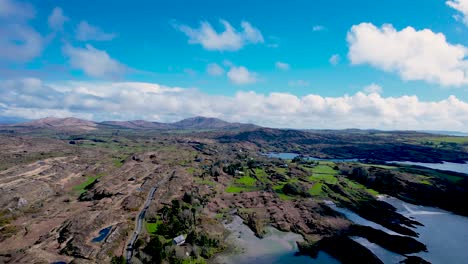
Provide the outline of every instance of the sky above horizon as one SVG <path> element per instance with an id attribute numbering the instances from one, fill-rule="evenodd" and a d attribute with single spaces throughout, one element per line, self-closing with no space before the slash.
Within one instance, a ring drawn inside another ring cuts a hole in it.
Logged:
<path id="1" fill-rule="evenodd" d="M 24 0 L 0 0 L 0 118 L 76 117 L 99 121 L 140 119 L 167 122 L 194 116 L 217 117 L 228 121 L 249 122 L 272 127 L 307 128 L 358 128 L 468 131 L 468 0 L 384 0 L 380 1 L 358 0 L 348 1 L 342 0 L 238 1 L 180 1 L 110 1 Z"/>

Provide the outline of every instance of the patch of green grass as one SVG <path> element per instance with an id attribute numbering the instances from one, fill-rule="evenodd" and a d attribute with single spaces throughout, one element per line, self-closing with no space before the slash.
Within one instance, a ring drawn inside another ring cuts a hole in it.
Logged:
<path id="1" fill-rule="evenodd" d="M 205 259 L 201 257 L 197 258 L 191 258 L 183 259 L 181 263 L 184 264 L 205 264 L 207 263 Z"/>
<path id="2" fill-rule="evenodd" d="M 79 193 L 80 195 L 85 192 L 90 185 L 94 184 L 95 181 L 105 175 L 101 173 L 94 176 L 88 176 L 85 182 L 82 183 L 73 187 L 73 190 Z"/>
<path id="3" fill-rule="evenodd" d="M 265 171 L 264 169 L 260 168 L 255 168 L 254 172 L 256 177 L 260 182 L 265 183 L 272 182 L 270 181 L 272 180 L 268 179 L 268 175 Z"/>
<path id="4" fill-rule="evenodd" d="M 320 182 L 322 181 L 327 183 L 328 184 L 337 184 L 338 180 L 337 180 L 336 176 L 327 174 L 315 174 L 307 178 L 310 179 L 308 180 L 315 182 Z"/>
<path id="5" fill-rule="evenodd" d="M 438 136 L 434 137 L 424 137 L 419 139 L 420 142 L 431 142 L 437 145 L 441 144 L 445 142 L 446 143 L 466 144 L 468 144 L 468 137 L 458 136 L 444 136 L 436 137 Z"/>
<path id="6" fill-rule="evenodd" d="M 274 169 L 279 173 L 284 175 L 287 174 L 288 168 L 284 168 L 278 167 Z"/>
<path id="7" fill-rule="evenodd" d="M 232 185 L 233 186 L 228 186 L 225 190 L 226 192 L 231 193 L 239 193 L 243 191 L 245 192 L 254 191 L 255 189 L 256 188 L 242 186 L 238 186 Z"/>
<path id="8" fill-rule="evenodd" d="M 249 176 L 244 176 L 240 178 L 235 181 L 237 184 L 241 184 L 247 186 L 254 186 L 256 182 L 256 179 Z"/>
<path id="9" fill-rule="evenodd" d="M 349 186 L 353 189 L 359 190 L 363 190 L 372 195 L 372 196 L 376 196 L 380 194 L 376 191 L 372 189 L 368 188 L 361 184 L 351 180 L 347 179 L 342 179 L 346 181 Z"/>
<path id="10" fill-rule="evenodd" d="M 146 222 L 145 221 L 145 225 L 147 232 L 151 234 L 155 234 L 157 231 L 159 227 L 162 223 L 161 221 L 158 221 L 154 223 Z"/>
<path id="11" fill-rule="evenodd" d="M 426 185 L 432 185 L 432 183 L 430 181 L 426 180 L 420 180 L 419 183 Z"/>
<path id="12" fill-rule="evenodd" d="M 282 190 L 285 184 L 290 183 L 298 182 L 298 179 L 292 179 L 285 182 L 277 182 L 272 188 L 281 200 L 286 200 L 284 201 L 296 199 L 296 197 L 287 195 L 283 193 L 283 190 Z"/>
<path id="13" fill-rule="evenodd" d="M 260 168 L 255 168 L 255 170 L 254 170 L 257 177 L 266 177 L 267 175 L 267 174 L 264 169 Z"/>
<path id="14" fill-rule="evenodd" d="M 323 196 L 324 193 L 323 192 L 322 188 L 323 184 L 321 183 L 316 183 L 309 189 L 309 193 L 314 196 Z"/>
<path id="15" fill-rule="evenodd" d="M 124 163 L 123 159 L 118 158 L 114 158 L 116 159 L 113 159 L 113 165 L 118 168 L 122 167 Z"/>
<path id="16" fill-rule="evenodd" d="M 190 168 L 187 168 L 187 172 L 191 174 L 194 174 L 195 170 L 196 169 L 192 167 L 188 167 Z"/>
<path id="17" fill-rule="evenodd" d="M 315 174 L 321 174 L 334 175 L 338 172 L 335 170 L 331 167 L 327 165 L 323 165 L 321 164 L 312 168 L 312 173 Z"/>
<path id="18" fill-rule="evenodd" d="M 295 197 L 289 196 L 281 192 L 277 192 L 278 197 L 282 200 L 284 201 L 293 200 L 295 199 Z"/>

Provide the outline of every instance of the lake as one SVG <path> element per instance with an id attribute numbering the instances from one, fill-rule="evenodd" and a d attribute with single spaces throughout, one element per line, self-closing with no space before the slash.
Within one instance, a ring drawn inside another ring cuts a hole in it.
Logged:
<path id="1" fill-rule="evenodd" d="M 226 240 L 237 247 L 233 251 L 219 255 L 214 259 L 214 263 L 239 264 L 248 264 L 252 263 L 261 264 L 271 264 L 294 263 L 300 264 L 304 263 L 327 264 L 338 264 L 339 262 L 324 252 L 320 252 L 316 259 L 306 256 L 296 256 L 295 254 L 298 252 L 297 241 L 304 241 L 301 235 L 289 232 L 282 232 L 272 227 L 267 227 L 267 234 L 261 239 L 255 236 L 254 232 L 250 228 L 244 224 L 242 219 L 238 216 L 234 216 L 233 222 L 224 225 L 231 233 Z"/>
<path id="2" fill-rule="evenodd" d="M 262 154 L 272 158 L 277 158 L 285 160 L 289 160 L 293 159 L 298 156 L 300 155 L 296 153 L 279 153 L 269 152 L 271 153 Z M 307 160 L 325 161 L 336 162 L 356 162 L 360 160 L 358 159 L 324 159 L 312 157 L 309 157 L 305 156 L 304 158 Z"/>
<path id="3" fill-rule="evenodd" d="M 387 163 L 393 163 L 405 165 L 413 165 L 420 166 L 433 169 L 443 170 L 456 172 L 463 173 L 468 175 L 468 163 L 462 163 L 464 164 L 447 162 L 439 163 L 423 163 L 419 162 L 399 161 L 392 161 Z"/>

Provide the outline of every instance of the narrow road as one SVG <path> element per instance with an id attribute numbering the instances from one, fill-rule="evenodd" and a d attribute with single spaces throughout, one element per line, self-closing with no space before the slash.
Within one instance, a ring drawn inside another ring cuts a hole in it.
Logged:
<path id="1" fill-rule="evenodd" d="M 162 180 L 154 187 L 152 187 L 150 191 L 144 204 L 143 208 L 140 212 L 136 220 L 135 226 L 135 230 L 128 244 L 127 243 L 126 254 L 126 258 L 127 264 L 131 264 L 131 260 L 133 255 L 135 242 L 136 242 L 142 230 L 143 226 L 143 222 L 146 212 L 154 197 L 155 193 L 160 185 L 164 184 L 167 180 L 167 178 Z"/>

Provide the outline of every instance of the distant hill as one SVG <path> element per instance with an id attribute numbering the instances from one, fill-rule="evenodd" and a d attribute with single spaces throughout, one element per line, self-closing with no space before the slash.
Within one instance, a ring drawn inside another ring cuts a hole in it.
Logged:
<path id="1" fill-rule="evenodd" d="M 199 117 L 195 117 L 191 118 L 187 118 L 177 122 L 169 123 L 151 122 L 142 120 L 128 121 L 105 121 L 98 124 L 105 126 L 119 127 L 130 129 L 154 129 L 177 130 L 212 130 L 235 129 L 241 129 L 256 128 L 257 126 L 251 124 L 233 123 L 228 122 L 220 119 L 215 118 Z"/>
<path id="2" fill-rule="evenodd" d="M 227 122 L 220 119 L 215 118 L 199 117 L 188 118 L 171 124 L 170 125 L 175 128 L 182 129 L 191 129 L 195 130 L 206 129 L 233 129 L 250 128 L 254 128 L 258 126 L 252 124 L 234 123 Z"/>
<path id="3" fill-rule="evenodd" d="M 40 119 L 28 122 L 11 125 L 15 127 L 37 129 L 49 129 L 61 131 L 91 131 L 96 129 L 97 124 L 94 122 L 86 120 L 71 117 L 69 118 L 62 118 L 49 117 Z"/>
<path id="4" fill-rule="evenodd" d="M 99 124 L 107 126 L 118 127 L 132 129 L 168 129 L 172 127 L 168 124 L 164 123 L 152 122 L 141 120 L 135 120 L 133 121 L 108 121 L 100 122 Z"/>
<path id="5" fill-rule="evenodd" d="M 47 129 L 68 132 L 73 132 L 92 131 L 98 129 L 114 129 L 119 128 L 123 129 L 148 130 L 226 130 L 240 130 L 257 128 L 257 126 L 251 124 L 233 123 L 228 122 L 215 118 L 197 117 L 185 119 L 174 123 L 168 123 L 152 122 L 143 120 L 121 121 L 112 121 L 96 122 L 75 118 L 62 118 L 49 117 L 45 118 L 21 123 L 1 126 L 4 128 L 13 129 L 29 129 L 33 130 L 38 129 Z"/>

